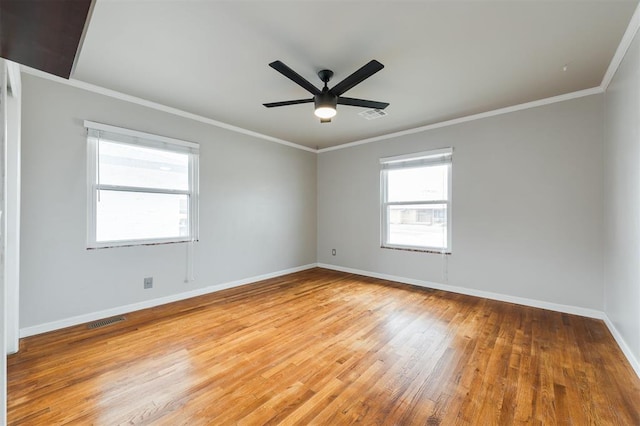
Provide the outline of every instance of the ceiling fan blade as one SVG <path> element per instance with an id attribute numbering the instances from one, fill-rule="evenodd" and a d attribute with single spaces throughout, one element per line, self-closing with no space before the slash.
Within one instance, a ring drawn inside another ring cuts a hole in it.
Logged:
<path id="1" fill-rule="evenodd" d="M 383 69 L 385 66 L 376 60 L 372 60 L 334 86 L 331 90 L 329 91 L 337 96 L 339 96 L 377 72 Z"/>
<path id="2" fill-rule="evenodd" d="M 352 98 L 342 97 L 338 97 L 337 104 L 344 105 L 360 107 L 379 109 L 381 110 L 386 108 L 390 103 L 367 100 Z"/>
<path id="3" fill-rule="evenodd" d="M 277 60 L 269 64 L 270 68 L 271 67 L 299 85 L 314 95 L 318 95 L 322 93 L 319 89 L 303 77 L 290 68 L 281 61 Z"/>
<path id="4" fill-rule="evenodd" d="M 308 99 L 304 99 L 285 101 L 268 103 L 264 103 L 263 105 L 268 108 L 284 106 L 291 105 L 307 103 L 311 103 L 314 102 L 314 98 L 310 98 Z"/>

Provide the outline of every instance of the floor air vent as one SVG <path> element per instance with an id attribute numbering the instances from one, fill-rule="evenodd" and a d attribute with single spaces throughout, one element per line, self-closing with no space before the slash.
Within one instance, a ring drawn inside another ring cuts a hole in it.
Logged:
<path id="1" fill-rule="evenodd" d="M 101 320 L 88 324 L 87 328 L 90 329 L 94 329 L 103 327 L 120 322 L 125 320 L 125 316 L 116 316 L 118 317 L 114 317 Z"/>

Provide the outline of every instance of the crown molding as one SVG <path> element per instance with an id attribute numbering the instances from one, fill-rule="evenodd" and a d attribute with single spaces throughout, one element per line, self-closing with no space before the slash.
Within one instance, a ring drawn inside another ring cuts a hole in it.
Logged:
<path id="1" fill-rule="evenodd" d="M 266 135 L 178 109 L 92 84 L 73 79 L 68 80 L 22 65 L 20 67 L 22 72 L 84 90 L 143 106 L 228 130 L 276 143 L 313 153 L 322 153 L 356 146 L 440 128 L 528 109 L 602 93 L 605 91 L 601 86 L 525 103 L 476 114 L 392 133 L 321 149 L 315 149 L 291 142 Z"/>
<path id="2" fill-rule="evenodd" d="M 317 153 L 322 153 L 356 146 L 398 137 L 422 132 L 435 129 L 459 124 L 477 120 L 496 116 L 556 103 L 579 98 L 603 93 L 604 91 L 600 86 L 583 90 L 534 101 L 489 111 L 445 121 L 379 136 L 321 149 Z"/>
<path id="3" fill-rule="evenodd" d="M 601 82 L 600 87 L 605 91 L 606 91 L 613 78 L 626 54 L 627 51 L 632 43 L 634 38 L 640 27 L 640 3 L 634 12 L 618 47 Z"/>
<path id="4" fill-rule="evenodd" d="M 158 103 L 88 83 L 73 79 L 67 80 L 21 64 L 21 72 L 77 88 L 106 96 L 175 115 L 235 132 L 287 146 L 314 153 L 317 153 L 316 149 L 311 148 L 288 141 L 252 131 L 236 126 L 202 116 Z"/>

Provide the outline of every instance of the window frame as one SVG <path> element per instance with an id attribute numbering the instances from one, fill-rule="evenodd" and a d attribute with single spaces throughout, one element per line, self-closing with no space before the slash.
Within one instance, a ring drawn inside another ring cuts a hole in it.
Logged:
<path id="1" fill-rule="evenodd" d="M 199 144 L 147 133 L 85 120 L 84 125 L 87 131 L 87 249 L 149 245 L 190 242 L 198 241 L 198 227 L 199 217 L 198 213 L 199 197 Z M 179 195 L 186 195 L 188 199 L 188 235 L 179 237 L 161 238 L 142 238 L 123 240 L 97 241 L 97 217 L 99 193 L 101 191 L 118 191 L 128 193 L 137 193 Z M 103 184 L 99 182 L 99 146 L 100 140 L 125 145 L 188 154 L 188 190 L 180 190 L 155 187 L 139 187 L 135 186 Z"/>
<path id="2" fill-rule="evenodd" d="M 380 158 L 380 221 L 381 225 L 380 240 L 381 248 L 404 250 L 430 253 L 451 254 L 452 250 L 452 176 L 452 166 L 453 148 L 450 147 L 390 157 Z M 393 244 L 389 242 L 390 230 L 388 212 L 390 206 L 415 205 L 436 205 L 445 203 L 447 212 L 446 237 L 446 247 L 417 246 L 400 244 Z M 388 201 L 388 171 L 413 168 L 431 167 L 447 165 L 447 200 L 402 201 Z"/>

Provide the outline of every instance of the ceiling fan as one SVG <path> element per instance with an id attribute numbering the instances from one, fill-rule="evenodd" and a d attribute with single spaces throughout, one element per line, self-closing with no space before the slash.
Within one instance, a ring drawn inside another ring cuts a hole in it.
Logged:
<path id="1" fill-rule="evenodd" d="M 320 118 L 321 123 L 331 122 L 331 118 L 336 115 L 336 104 L 360 107 L 384 110 L 390 103 L 344 97 L 341 95 L 385 67 L 377 60 L 372 60 L 350 75 L 330 89 L 327 85 L 334 73 L 330 70 L 324 69 L 318 72 L 319 79 L 324 83 L 322 91 L 282 62 L 277 60 L 268 65 L 315 96 L 311 98 L 268 103 L 262 104 L 268 108 L 314 102 L 315 106 L 315 115 Z"/>

